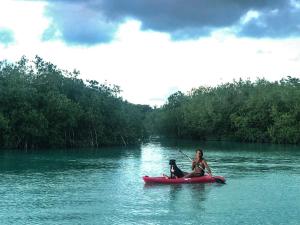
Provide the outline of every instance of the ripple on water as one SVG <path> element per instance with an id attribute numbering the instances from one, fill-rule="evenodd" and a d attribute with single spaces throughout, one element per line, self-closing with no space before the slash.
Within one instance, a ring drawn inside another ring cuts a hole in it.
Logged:
<path id="1" fill-rule="evenodd" d="M 284 148 L 281 152 L 280 147 L 265 146 L 258 148 L 254 145 L 235 144 L 230 149 L 230 144 L 202 143 L 171 145 L 165 143 L 155 142 L 143 146 L 139 149 L 134 148 L 120 149 L 113 148 L 100 151 L 87 150 L 70 152 L 66 151 L 54 152 L 38 152 L 27 154 L 17 152 L 0 154 L 0 192 L 2 197 L 0 203 L 0 224 L 156 224 L 220 224 L 224 225 L 243 224 L 255 225 L 260 224 L 279 224 L 298 225 L 300 220 L 300 194 L 299 190 L 300 182 L 300 154 L 293 149 Z M 150 185 L 145 185 L 141 179 L 144 174 L 155 176 L 169 172 L 168 160 L 172 158 L 177 160 L 179 166 L 186 171 L 190 171 L 190 162 L 176 150 L 181 149 L 193 158 L 194 149 L 199 146 L 204 146 L 206 158 L 215 174 L 226 176 L 227 185 L 213 184 Z"/>

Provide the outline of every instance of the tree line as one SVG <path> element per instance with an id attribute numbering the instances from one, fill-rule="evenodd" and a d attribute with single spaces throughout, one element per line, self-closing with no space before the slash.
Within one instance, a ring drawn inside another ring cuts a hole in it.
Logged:
<path id="1" fill-rule="evenodd" d="M 179 91 L 171 95 L 163 106 L 153 108 L 148 105 L 133 104 L 122 99 L 120 87 L 113 85 L 100 84 L 94 80 L 83 81 L 79 78 L 80 72 L 75 70 L 71 72 L 60 69 L 55 65 L 37 56 L 30 62 L 26 57 L 22 57 L 18 62 L 12 63 L 5 61 L 0 61 L 0 148 L 67 148 L 90 147 L 98 148 L 105 146 L 138 144 L 148 139 L 149 135 L 155 135 L 185 139 L 212 140 L 230 140 L 248 142 L 260 142 L 294 144 L 300 144 L 300 79 L 289 76 L 278 81 L 272 82 L 262 79 L 258 79 L 254 82 L 242 79 L 214 87 L 201 87 L 193 89 L 186 94 Z"/>
<path id="2" fill-rule="evenodd" d="M 144 122 L 147 111 L 152 110 L 150 106 L 144 105 L 135 105 L 123 100 L 120 96 L 120 87 L 113 85 L 109 85 L 99 84 L 97 81 L 91 80 L 85 82 L 78 78 L 79 74 L 76 70 L 72 72 L 59 69 L 56 65 L 45 61 L 37 55 L 33 61 L 29 61 L 26 57 L 22 57 L 18 62 L 12 63 L 5 61 L 0 61 L 0 148 L 19 148 L 24 149 L 31 148 L 53 148 L 94 147 L 98 148 L 104 146 L 137 144 L 144 140 L 148 135 Z"/>
<path id="3" fill-rule="evenodd" d="M 262 79 L 258 79 L 254 82 L 242 79 L 214 87 L 200 87 L 192 90 L 186 94 L 179 91 L 171 95 L 163 106 L 149 113 L 148 118 L 152 122 L 149 128 L 152 132 L 160 135 L 179 138 L 188 138 L 206 140 L 212 139 L 217 140 L 232 140 L 246 142 L 261 142 L 291 144 L 300 144 L 300 79 L 289 76 L 278 81 L 272 82 Z"/>

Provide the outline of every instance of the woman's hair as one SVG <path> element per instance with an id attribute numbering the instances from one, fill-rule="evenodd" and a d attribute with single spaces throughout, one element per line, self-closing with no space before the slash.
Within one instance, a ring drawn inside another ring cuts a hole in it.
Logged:
<path id="1" fill-rule="evenodd" d="M 203 150 L 199 148 L 199 149 L 196 150 L 197 153 L 199 150 L 201 158 L 203 158 Z"/>

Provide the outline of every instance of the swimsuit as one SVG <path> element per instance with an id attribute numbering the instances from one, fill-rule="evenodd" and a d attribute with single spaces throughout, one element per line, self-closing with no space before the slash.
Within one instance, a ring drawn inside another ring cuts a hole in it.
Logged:
<path id="1" fill-rule="evenodd" d="M 199 172 L 195 172 L 196 175 L 199 176 L 204 176 L 205 172 L 204 169 L 205 171 L 205 167 L 202 163 L 198 162 L 197 164 L 196 162 L 196 165 L 194 169 L 194 171 L 197 167 L 200 171 Z"/>

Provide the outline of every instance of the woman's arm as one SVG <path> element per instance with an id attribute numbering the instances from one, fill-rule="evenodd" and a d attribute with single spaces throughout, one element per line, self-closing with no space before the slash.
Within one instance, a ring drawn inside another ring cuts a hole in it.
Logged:
<path id="1" fill-rule="evenodd" d="M 207 168 L 208 174 L 212 176 L 212 173 L 210 168 L 208 164 L 204 159 L 203 162 L 205 166 L 206 170 Z"/>
<path id="2" fill-rule="evenodd" d="M 192 170 L 194 170 L 196 166 L 196 164 L 195 160 L 193 160 L 192 165 Z"/>

